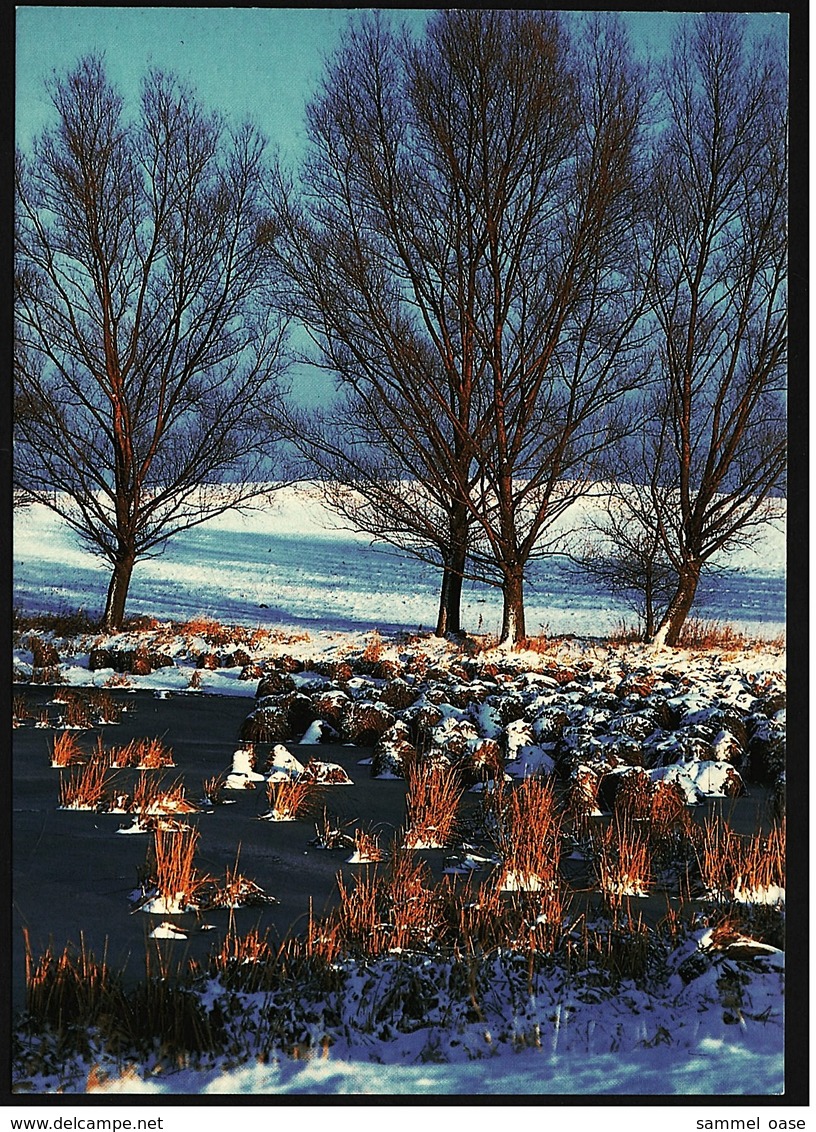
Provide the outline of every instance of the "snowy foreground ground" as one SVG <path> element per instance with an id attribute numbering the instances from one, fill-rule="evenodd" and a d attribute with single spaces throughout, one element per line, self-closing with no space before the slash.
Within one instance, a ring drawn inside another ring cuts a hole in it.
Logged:
<path id="1" fill-rule="evenodd" d="M 356 1031 L 351 1001 L 375 1000 L 370 971 L 348 971 L 343 1002 L 320 1005 L 340 1018 L 331 1044 L 294 1057 L 279 1051 L 263 1059 L 224 1057 L 173 1073 L 103 1055 L 28 1076 L 21 1091 L 236 1096 L 241 1094 L 598 1095 L 774 1096 L 784 1094 L 783 1029 L 784 953 L 769 945 L 751 949 L 750 958 L 713 941 L 704 923 L 681 939 L 654 988 L 625 981 L 611 995 L 545 975 L 520 996 L 499 963 L 494 976 L 495 1001 L 483 1000 L 484 1018 L 457 1016 L 454 1004 L 440 1000 L 434 1013 L 414 1028 Z M 276 515 L 248 522 L 225 518 L 170 548 L 164 558 L 137 567 L 130 610 L 164 621 L 156 633 L 174 665 L 126 678 L 126 686 L 172 695 L 188 693 L 255 697 L 257 680 L 241 679 L 238 667 L 197 667 L 195 657 L 209 648 L 207 640 L 168 636 L 169 622 L 207 615 L 227 624 L 265 625 L 277 631 L 252 647 L 252 662 L 262 667 L 285 654 L 296 656 L 306 671 L 363 651 L 375 627 L 382 631 L 382 658 L 399 657 L 408 646 L 398 631 L 431 624 L 434 612 L 433 576 L 423 577 L 412 564 L 373 560 L 364 540 L 325 531 L 314 502 L 292 492 Z M 531 625 L 593 637 L 563 643 L 547 653 L 520 653 L 512 659 L 515 693 L 558 664 L 582 667 L 593 687 L 611 687 L 647 667 L 658 682 L 668 673 L 688 699 L 680 707 L 690 717 L 729 697 L 734 711 L 784 687 L 784 653 L 778 645 L 703 659 L 685 652 L 652 655 L 641 646 L 613 649 L 598 640 L 627 614 L 620 608 L 598 608 L 598 598 L 551 582 L 551 593 L 533 597 Z M 45 510 L 34 507 L 17 517 L 15 529 L 15 604 L 25 612 L 100 607 L 107 577 Z M 744 600 L 731 618 L 713 602 L 710 613 L 766 640 L 782 627 L 782 534 L 770 532 L 758 552 L 742 557 Z M 90 648 L 134 648 L 146 640 L 132 633 L 57 642 L 63 684 L 103 687 L 113 673 L 89 667 Z M 472 591 L 464 615 L 491 630 L 497 607 L 493 595 Z M 456 666 L 454 645 L 423 637 L 420 646 L 438 670 Z M 716 796 L 724 778 L 708 773 L 704 783 L 697 763 L 685 777 L 699 789 L 698 800 Z M 25 681 L 33 673 L 33 655 L 23 640 L 14 654 L 17 676 Z M 547 769 L 547 744 L 519 749 L 531 769 Z M 257 995 L 246 994 L 230 1007 L 245 1018 L 264 1008 Z M 373 972 L 385 988 L 394 977 L 387 960 Z M 262 543 L 277 564 L 256 561 Z M 772 724 L 782 728 L 785 712 L 776 712 Z"/>

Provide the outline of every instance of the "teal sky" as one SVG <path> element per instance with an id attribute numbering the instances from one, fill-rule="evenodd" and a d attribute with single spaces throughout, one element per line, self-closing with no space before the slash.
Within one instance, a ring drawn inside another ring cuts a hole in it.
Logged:
<path id="1" fill-rule="evenodd" d="M 121 88 L 127 105 L 134 107 L 141 79 L 150 66 L 172 71 L 191 83 L 207 108 L 221 110 L 233 122 L 250 116 L 286 156 L 297 156 L 303 144 L 303 109 L 318 80 L 326 54 L 332 51 L 353 10 L 341 8 L 290 9 L 284 8 L 29 7 L 17 7 L 16 58 L 16 133 L 22 147 L 51 119 L 52 109 L 43 83 L 55 69 L 62 74 L 88 52 L 104 52 L 110 79 Z M 420 22 L 426 13 L 407 9 L 395 15 Z"/>
<path id="2" fill-rule="evenodd" d="M 27 148 L 31 138 L 52 120 L 52 108 L 43 82 L 55 71 L 65 73 L 84 53 L 104 52 L 110 78 L 123 91 L 126 105 L 135 108 L 141 78 L 151 65 L 170 70 L 192 83 L 205 106 L 223 111 L 232 122 L 250 115 L 286 159 L 299 157 L 304 142 L 303 109 L 318 80 L 325 56 L 333 50 L 354 8 L 228 8 L 20 6 L 16 10 L 16 129 L 18 143 Z M 635 43 L 645 57 L 657 58 L 665 52 L 681 16 L 670 12 L 627 12 Z M 754 14 L 751 18 L 754 30 L 786 35 L 787 16 Z M 391 17 L 420 29 L 431 9 L 391 9 Z"/>

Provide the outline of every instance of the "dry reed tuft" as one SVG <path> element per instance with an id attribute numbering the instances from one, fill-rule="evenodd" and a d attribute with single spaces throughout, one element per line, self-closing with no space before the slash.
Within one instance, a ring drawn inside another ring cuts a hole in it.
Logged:
<path id="1" fill-rule="evenodd" d="M 147 815 L 159 815 L 197 812 L 197 807 L 193 803 L 187 800 L 182 779 L 177 779 L 168 785 L 163 779 L 158 779 L 143 770 L 137 779 L 127 805 L 128 812 Z"/>
<path id="2" fill-rule="evenodd" d="M 696 853 L 700 879 L 706 896 L 714 900 L 727 902 L 733 899 L 735 887 L 741 866 L 742 848 L 740 837 L 718 813 L 706 819 L 697 838 Z"/>
<path id="3" fill-rule="evenodd" d="M 782 902 L 786 880 L 786 823 L 784 819 L 774 824 L 767 836 L 757 832 L 751 837 L 743 839 L 740 847 L 739 862 L 734 884 L 734 894 L 736 899 L 747 902 Z"/>
<path id="4" fill-rule="evenodd" d="M 345 831 L 354 823 L 350 822 L 341 823 L 339 819 L 329 815 L 326 807 L 324 806 L 321 819 L 315 822 L 315 838 L 311 840 L 310 845 L 327 850 L 347 849 L 355 845 L 355 838 Z"/>
<path id="5" fill-rule="evenodd" d="M 134 739 L 122 747 L 111 749 L 110 754 L 112 765 L 122 768 L 129 767 L 140 769 L 157 769 L 163 767 L 170 767 L 174 765 L 172 752 L 157 738 L 151 739 Z"/>
<path id="6" fill-rule="evenodd" d="M 412 853 L 396 841 L 392 843 L 388 859 L 388 868 L 383 888 L 387 913 L 391 926 L 391 949 L 405 950 L 420 947 L 425 947 L 435 939 L 437 929 L 442 921 L 439 898 L 435 890 L 427 884 L 430 874 L 427 862 L 415 859 Z"/>
<path id="7" fill-rule="evenodd" d="M 204 805 L 220 805 L 225 803 L 226 779 L 222 773 L 208 778 L 202 781 L 202 801 Z"/>
<path id="8" fill-rule="evenodd" d="M 381 658 L 384 647 L 384 643 L 378 630 L 374 629 L 369 636 L 362 654 L 361 658 L 364 662 L 371 663 L 377 663 Z"/>
<path id="9" fill-rule="evenodd" d="M 51 766 L 56 767 L 66 767 L 70 765 L 84 762 L 86 757 L 80 746 L 79 742 L 76 736 L 70 732 L 62 732 L 54 736 L 51 746 Z"/>
<path id="10" fill-rule="evenodd" d="M 556 880 L 559 870 L 562 816 L 556 803 L 554 782 L 533 777 L 524 780 L 516 789 L 509 792 L 496 844 L 502 858 L 502 868 L 497 871 L 499 887 L 510 890 L 537 890 L 552 885 Z"/>
<path id="11" fill-rule="evenodd" d="M 348 888 L 341 872 L 337 872 L 338 905 L 326 920 L 313 923 L 310 929 L 311 950 L 329 962 L 333 962 L 340 954 L 353 956 L 376 958 L 388 950 L 391 938 L 391 930 L 382 910 L 382 886 L 379 872 L 375 869 L 358 873 Z"/>
<path id="12" fill-rule="evenodd" d="M 258 884 L 239 872 L 240 844 L 237 849 L 234 866 L 226 868 L 224 884 L 215 884 L 212 894 L 207 902 L 209 907 L 234 909 L 243 907 L 260 906 L 278 902 L 273 897 L 269 897 Z"/>
<path id="13" fill-rule="evenodd" d="M 86 1027 L 94 1023 L 103 1009 L 110 1009 L 116 986 L 116 978 L 107 964 L 107 945 L 100 960 L 86 947 L 84 934 L 80 933 L 79 949 L 69 945 L 57 956 L 50 944 L 42 955 L 35 960 L 31 950 L 28 930 L 24 928 L 25 956 L 26 1005 L 27 1012 L 42 1025 L 53 1026 L 60 1034 L 68 1027 Z"/>
<path id="14" fill-rule="evenodd" d="M 267 794 L 270 810 L 264 817 L 268 820 L 281 821 L 290 821 L 303 820 L 313 812 L 320 796 L 320 790 L 314 783 L 295 779 L 285 779 L 267 782 Z"/>
<path id="15" fill-rule="evenodd" d="M 12 718 L 14 726 L 18 726 L 24 722 L 35 718 L 32 711 L 25 696 L 19 694 L 12 696 Z"/>
<path id="16" fill-rule="evenodd" d="M 61 726 L 74 729 L 88 729 L 93 725 L 88 700 L 82 694 L 70 689 L 58 689 L 53 696 L 55 701 L 64 705 L 62 711 Z"/>
<path id="17" fill-rule="evenodd" d="M 578 768 L 571 776 L 567 784 L 563 814 L 565 828 L 579 845 L 590 841 L 593 827 L 592 818 L 599 813 L 598 789 L 599 783 L 598 775 L 589 768 Z"/>
<path id="18" fill-rule="evenodd" d="M 630 821 L 614 816 L 612 821 L 601 830 L 596 840 L 596 870 L 599 888 L 607 902 L 613 907 L 618 906 L 624 897 L 646 895 L 652 872 L 650 846 L 644 833 Z"/>
<path id="19" fill-rule="evenodd" d="M 354 834 L 354 858 L 360 863 L 374 863 L 382 861 L 385 855 L 379 843 L 379 836 L 375 831 L 357 827 Z"/>
<path id="20" fill-rule="evenodd" d="M 702 650 L 713 650 L 740 651 L 760 645 L 769 645 L 778 644 L 779 640 L 769 641 L 762 641 L 750 638 L 734 629 L 731 625 L 713 620 L 690 618 L 684 624 L 678 643 L 681 647 Z"/>
<path id="21" fill-rule="evenodd" d="M 454 769 L 433 765 L 429 766 L 420 762 L 413 765 L 408 769 L 408 791 L 406 801 L 407 815 L 405 837 L 405 845 L 409 848 L 443 848 L 449 845 L 455 834 L 458 810 L 463 791 L 460 775 Z"/>
<path id="22" fill-rule="evenodd" d="M 155 829 L 153 836 L 153 842 L 147 858 L 143 886 L 147 891 L 140 905 L 155 897 L 164 902 L 166 911 L 183 911 L 197 906 L 198 896 L 205 887 L 212 883 L 210 878 L 200 873 L 193 862 L 200 835 L 197 829 L 188 827 L 180 830 Z"/>
<path id="23" fill-rule="evenodd" d="M 109 775 L 109 763 L 95 753 L 86 763 L 73 767 L 67 776 L 60 770 L 59 805 L 64 809 L 98 810 L 103 808 L 107 796 L 112 785 L 112 779 Z"/>
<path id="24" fill-rule="evenodd" d="M 124 705 L 118 701 L 105 689 L 94 689 L 88 692 L 87 700 L 89 709 L 96 722 L 105 723 L 118 723 L 125 709 Z"/>
<path id="25" fill-rule="evenodd" d="M 654 786 L 650 777 L 645 771 L 636 768 L 620 776 L 613 803 L 613 812 L 623 822 L 632 823 L 646 821 L 651 815 Z"/>
<path id="26" fill-rule="evenodd" d="M 644 629 L 640 626 L 631 626 L 622 618 L 614 627 L 608 635 L 607 640 L 610 645 L 617 646 L 623 646 L 642 642 L 644 639 Z"/>
<path id="27" fill-rule="evenodd" d="M 268 932 L 261 933 L 257 927 L 243 934 L 236 932 L 234 918 L 231 914 L 229 926 L 219 950 L 212 955 L 210 961 L 210 970 L 226 986 L 250 993 L 265 989 L 271 974 L 276 970 L 275 953 L 269 942 Z"/>
<path id="28" fill-rule="evenodd" d="M 543 633 L 537 636 L 524 638 L 520 641 L 518 646 L 520 650 L 530 651 L 540 655 L 551 655 L 557 651 L 562 639 Z"/>

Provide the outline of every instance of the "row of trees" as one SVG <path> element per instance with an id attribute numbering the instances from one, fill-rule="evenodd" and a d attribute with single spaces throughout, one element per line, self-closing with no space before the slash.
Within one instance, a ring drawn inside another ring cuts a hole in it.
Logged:
<path id="1" fill-rule="evenodd" d="M 705 565 L 765 521 L 768 500 L 783 487 L 785 452 L 787 100 L 783 59 L 771 43 L 748 43 L 745 18 L 721 13 L 687 19 L 664 66 L 652 74 L 637 62 L 619 18 L 595 13 L 577 25 L 558 13 L 462 10 L 436 12 L 417 41 L 375 13 L 353 21 L 307 110 L 309 152 L 296 174 L 264 161 L 262 140 L 250 126 L 231 133 L 172 78 L 154 73 L 146 79 L 139 122 L 129 124 L 98 60 L 88 59 L 53 89 L 59 124 L 17 161 L 17 483 L 58 510 L 114 568 L 105 619 L 119 625 L 133 562 L 175 532 L 250 499 L 281 472 L 268 462 L 272 443 L 286 441 L 301 454 L 294 473 L 320 479 L 333 506 L 354 525 L 440 567 L 439 633 L 459 631 L 462 579 L 471 576 L 499 585 L 503 594 L 502 641 L 524 638 L 524 575 L 533 557 L 559 549 L 644 595 L 647 631 L 662 643 L 675 644 Z M 323 410 L 303 410 L 282 388 L 285 319 L 307 332 L 306 361 L 331 373 L 338 395 Z M 609 493 L 605 556 L 553 541 L 570 507 L 602 481 Z"/>

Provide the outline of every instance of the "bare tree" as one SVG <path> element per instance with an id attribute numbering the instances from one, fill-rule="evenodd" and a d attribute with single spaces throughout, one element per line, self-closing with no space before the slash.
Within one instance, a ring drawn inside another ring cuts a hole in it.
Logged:
<path id="1" fill-rule="evenodd" d="M 657 644 L 675 645 L 696 593 L 701 571 L 716 554 L 752 537 L 757 525 L 767 521 L 771 497 L 783 489 L 786 457 L 785 403 L 787 326 L 786 291 L 787 96 L 782 57 L 772 44 L 749 45 L 745 18 L 733 13 L 710 13 L 687 20 L 675 44 L 662 81 L 668 120 L 658 146 L 652 194 L 654 243 L 659 264 L 650 298 L 658 328 L 661 395 L 655 399 L 649 461 L 656 529 L 679 581 L 654 639 Z"/>
<path id="2" fill-rule="evenodd" d="M 580 52 L 573 47 L 564 20 L 555 13 L 463 10 L 438 12 L 419 43 L 395 36 L 378 16 L 358 23 L 331 64 L 308 116 L 312 149 L 299 178 L 300 193 L 280 179 L 280 265 L 292 289 L 291 310 L 311 332 L 324 362 L 350 392 L 349 409 L 371 425 L 369 438 L 392 471 L 391 486 L 415 477 L 443 515 L 443 586 L 474 568 L 499 581 L 504 597 L 502 640 L 512 643 L 524 636 L 523 574 L 544 530 L 583 492 L 595 458 L 615 436 L 615 407 L 624 390 L 637 381 L 635 332 L 642 298 L 635 232 L 638 130 L 644 94 L 619 23 L 599 17 L 588 24 Z M 400 490 L 368 495 L 373 508 L 396 501 L 381 528 L 406 523 L 415 547 L 432 546 L 422 508 L 414 522 Z M 447 585 L 453 596 L 446 623 L 458 622 L 458 588 Z"/>
<path id="3" fill-rule="evenodd" d="M 654 498 L 668 493 L 660 481 L 658 467 L 648 468 L 651 439 L 647 428 L 654 414 L 647 410 L 651 398 L 647 391 L 628 406 L 628 433 L 611 453 L 604 483 L 596 486 L 596 503 L 584 524 L 571 530 L 566 539 L 566 555 L 576 571 L 599 582 L 606 591 L 623 599 L 638 617 L 643 639 L 651 640 L 677 586 L 677 575 L 663 545 L 656 519 Z M 668 508 L 670 500 L 663 498 L 664 509 Z"/>
<path id="4" fill-rule="evenodd" d="M 325 410 L 299 411 L 290 405 L 283 406 L 286 432 L 306 459 L 303 475 L 318 475 L 326 504 L 351 526 L 437 567 L 443 573 L 435 634 L 442 636 L 461 632 L 460 603 L 472 519 L 466 506 L 451 497 L 450 486 L 436 460 L 433 449 L 422 444 L 425 429 L 412 428 L 406 412 L 396 412 L 394 403 L 374 403 L 364 409 L 360 396 L 348 390 Z"/>
<path id="5" fill-rule="evenodd" d="M 152 71 L 144 80 L 139 119 L 130 122 L 99 58 L 88 57 L 50 86 L 58 123 L 35 140 L 31 156 L 16 155 L 15 374 L 17 394 L 27 407 L 16 420 L 15 483 L 61 515 L 93 551 L 113 567 L 103 620 L 110 628 L 121 625 L 134 562 L 163 545 L 171 535 L 257 497 L 270 477 L 269 436 L 260 428 L 264 401 L 277 395 L 284 331 L 267 298 L 269 216 L 263 204 L 264 141 L 250 124 L 229 132 L 218 115 L 206 113 L 175 77 Z"/>

